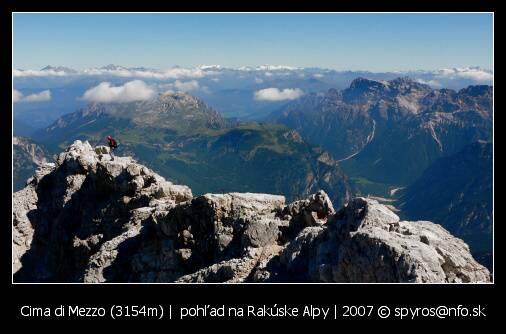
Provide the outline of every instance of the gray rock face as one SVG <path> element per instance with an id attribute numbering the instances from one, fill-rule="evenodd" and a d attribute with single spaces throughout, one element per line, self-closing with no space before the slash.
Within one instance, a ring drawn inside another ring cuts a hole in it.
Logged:
<path id="1" fill-rule="evenodd" d="M 276 244 L 279 237 L 279 228 L 284 222 L 274 216 L 284 206 L 285 198 L 281 196 L 247 193 L 231 193 L 229 194 L 207 194 L 193 199 L 165 211 L 158 211 L 153 214 L 153 220 L 156 225 L 156 231 L 162 242 L 154 244 L 150 239 L 142 245 L 133 272 L 132 280 L 162 282 L 167 280 L 171 281 L 184 274 L 192 273 L 197 269 L 204 268 L 222 261 L 243 257 L 250 248 L 259 248 Z"/>
<path id="2" fill-rule="evenodd" d="M 112 161 L 103 147 L 92 148 L 87 142 L 76 141 L 52 163 L 40 167 L 26 188 L 13 194 L 14 205 L 13 222 L 14 227 L 13 254 L 14 281 L 23 282 L 307 282 L 490 282 L 489 272 L 473 259 L 466 244 L 431 222 L 403 222 L 386 207 L 373 200 L 356 197 L 337 213 L 325 192 L 320 191 L 304 200 L 286 204 L 283 196 L 248 193 L 207 194 L 194 198 L 189 187 L 173 184 L 128 157 L 117 157 Z"/>
<path id="3" fill-rule="evenodd" d="M 14 277 L 15 281 L 108 281 L 112 273 L 98 274 L 106 268 L 123 266 L 118 256 L 135 235 L 135 229 L 143 229 L 142 222 L 159 206 L 165 209 L 192 198 L 191 190 L 187 187 L 174 185 L 128 157 L 116 157 L 112 162 L 109 155 L 102 155 L 101 149 L 94 150 L 88 142 L 75 141 L 65 152 L 58 155 L 55 163 L 42 165 L 29 181 L 26 188 L 13 194 L 14 255 L 13 259 Z M 162 186 L 165 190 L 163 203 L 150 202 Z"/>
<path id="4" fill-rule="evenodd" d="M 34 231 L 31 225 L 29 217 L 30 212 L 37 209 L 37 195 L 35 192 L 33 187 L 27 187 L 16 193 L 17 195 L 13 196 L 13 231 L 13 273 L 18 272 L 22 265 L 21 262 L 21 258 L 26 251 L 31 247 Z"/>
<path id="5" fill-rule="evenodd" d="M 285 207 L 282 213 L 284 219 L 291 219 L 291 225 L 297 232 L 306 227 L 311 226 L 316 226 L 324 224 L 328 216 L 334 214 L 335 210 L 328 196 L 324 191 L 321 190 L 315 194 L 310 195 L 307 199 L 293 202 Z"/>
<path id="6" fill-rule="evenodd" d="M 326 229 L 304 231 L 284 253 L 283 258 L 287 264 L 300 272 L 301 268 L 309 280 L 323 282 L 487 282 L 491 279 L 488 270 L 476 262 L 472 257 L 467 246 L 463 241 L 452 236 L 441 226 L 425 221 L 410 222 L 402 221 L 392 212 L 374 200 L 362 198 L 355 198 L 345 207 L 329 219 Z"/>

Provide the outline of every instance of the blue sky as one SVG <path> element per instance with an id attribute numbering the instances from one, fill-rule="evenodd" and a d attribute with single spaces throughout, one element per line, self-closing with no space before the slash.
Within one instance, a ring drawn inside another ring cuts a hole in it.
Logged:
<path id="1" fill-rule="evenodd" d="M 202 64 L 217 64 L 233 67 L 268 64 L 308 67 L 321 67 L 342 70 L 362 70 L 379 71 L 424 69 L 428 70 L 453 67 L 479 66 L 491 70 L 493 57 L 492 38 L 493 21 L 492 14 L 29 14 L 19 13 L 14 15 L 14 68 L 37 69 L 49 64 L 67 66 L 78 69 L 106 65 L 110 63 L 126 66 L 141 66 L 159 68 L 167 68 L 177 65 L 186 67 Z"/>

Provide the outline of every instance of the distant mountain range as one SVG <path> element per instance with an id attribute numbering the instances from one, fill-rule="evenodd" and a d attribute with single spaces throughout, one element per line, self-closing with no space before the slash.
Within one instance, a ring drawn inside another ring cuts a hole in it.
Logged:
<path id="1" fill-rule="evenodd" d="M 282 194 L 293 200 L 323 188 L 339 206 L 351 196 L 352 188 L 339 166 L 326 152 L 303 141 L 298 132 L 281 125 L 234 122 L 226 119 L 199 99 L 185 93 L 167 93 L 147 101 L 127 103 L 93 104 L 79 111 L 62 117 L 49 127 L 35 134 L 34 138 L 54 153 L 60 150 L 76 139 L 88 140 L 93 144 L 103 143 L 107 135 L 112 134 L 121 143 L 117 153 L 132 155 L 164 176 L 173 181 L 190 185 L 195 193 L 236 191 L 253 192 L 266 192 Z"/>
<path id="2" fill-rule="evenodd" d="M 448 89 L 435 89 L 407 78 L 400 78 L 389 81 L 376 81 L 358 77 L 351 83 L 350 87 L 341 91 L 332 89 L 324 93 L 310 94 L 271 114 L 267 119 L 294 128 L 310 143 L 320 145 L 331 153 L 341 164 L 349 176 L 372 183 L 401 186 L 406 186 L 419 177 L 428 166 L 438 158 L 456 153 L 465 146 L 478 140 L 490 141 L 492 137 L 492 94 L 493 90 L 491 86 L 472 86 L 456 91 Z"/>
<path id="3" fill-rule="evenodd" d="M 175 66 L 165 69 L 158 69 L 142 67 L 128 67 L 112 64 L 106 66 L 87 68 L 78 70 L 64 66 L 53 66 L 49 65 L 39 70 L 29 69 L 13 69 L 14 78 L 27 77 L 41 77 L 75 75 L 92 75 L 96 76 L 103 75 L 136 77 L 141 78 L 171 79 L 184 78 L 197 78 L 210 75 L 233 74 L 242 75 L 243 80 L 248 74 L 257 75 L 262 74 L 266 77 L 287 76 L 295 74 L 302 78 L 305 74 L 317 79 L 341 78 L 350 81 L 355 77 L 363 76 L 372 79 L 385 80 L 389 77 L 409 76 L 417 80 L 436 86 L 448 87 L 450 82 L 462 86 L 478 82 L 491 83 L 493 79 L 493 71 L 477 67 L 450 68 L 437 70 L 416 70 L 375 72 L 363 70 L 341 70 L 313 67 L 300 67 L 281 65 L 267 65 L 232 67 L 217 65 L 201 65 L 193 67 L 185 67 Z"/>
<path id="4" fill-rule="evenodd" d="M 70 113 L 86 105 L 81 98 L 85 91 L 103 82 L 109 82 L 113 85 L 120 85 L 133 80 L 141 80 L 162 93 L 168 89 L 187 92 L 202 99 L 205 103 L 217 109 L 226 117 L 234 117 L 245 121 L 261 119 L 273 111 L 291 101 L 286 99 L 264 100 L 255 98 L 257 92 L 264 89 L 298 89 L 305 95 L 333 89 L 346 89 L 356 77 L 363 77 L 377 81 L 392 80 L 400 76 L 408 76 L 418 82 L 428 84 L 435 88 L 461 89 L 470 85 L 492 84 L 493 75 L 492 71 L 475 67 L 444 69 L 440 70 L 376 72 L 366 71 L 346 71 L 318 68 L 306 68 L 278 65 L 246 66 L 232 68 L 216 65 L 204 65 L 192 67 L 173 67 L 166 69 L 156 69 L 144 67 L 132 67 L 110 64 L 105 66 L 82 69 L 74 69 L 63 66 L 47 66 L 41 69 L 13 69 L 14 89 L 25 95 L 36 93 L 46 89 L 51 91 L 51 99 L 44 102 L 34 103 L 14 103 L 14 119 L 32 124 L 35 128 L 44 128 L 66 113 Z"/>

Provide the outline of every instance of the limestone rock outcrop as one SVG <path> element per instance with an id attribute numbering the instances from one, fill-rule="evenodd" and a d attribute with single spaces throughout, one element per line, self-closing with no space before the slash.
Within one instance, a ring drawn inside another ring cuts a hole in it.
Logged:
<path id="1" fill-rule="evenodd" d="M 461 240 L 454 237 L 441 226 L 427 221 L 418 221 L 414 222 L 400 221 L 398 216 L 383 205 L 374 200 L 363 198 L 355 198 L 337 213 L 329 218 L 325 228 L 320 227 L 306 228 L 286 249 L 282 255 L 282 260 L 294 277 L 300 276 L 301 280 L 324 282 L 461 282 L 486 282 L 490 280 L 490 275 L 487 269 L 476 262 L 471 255 L 468 246 Z"/>
<path id="2" fill-rule="evenodd" d="M 474 260 L 465 242 L 452 236 L 440 226 L 429 222 L 404 222 L 386 207 L 371 199 L 355 198 L 337 212 L 326 193 L 321 190 L 306 199 L 287 204 L 283 196 L 249 193 L 207 194 L 195 197 L 187 186 L 173 184 L 129 157 L 116 157 L 112 161 L 107 147 L 92 147 L 86 142 L 76 141 L 64 152 L 57 156 L 55 163 L 41 166 L 24 189 L 13 194 L 13 259 L 14 281 L 19 282 L 332 282 L 489 282 L 489 271 Z"/>
<path id="3" fill-rule="evenodd" d="M 119 261 L 116 257 L 125 241 L 129 244 L 137 229 L 141 229 L 142 223 L 152 212 L 174 206 L 178 203 L 192 198 L 191 190 L 187 187 L 174 185 L 144 166 L 138 164 L 130 157 L 116 157 L 113 161 L 107 152 L 92 148 L 88 142 L 75 141 L 65 152 L 58 155 L 55 163 L 42 165 L 29 180 L 26 188 L 13 194 L 13 213 L 14 237 L 13 268 L 15 280 L 44 282 L 49 281 L 85 281 L 94 268 L 95 281 L 99 281 L 96 264 L 105 268 Z"/>

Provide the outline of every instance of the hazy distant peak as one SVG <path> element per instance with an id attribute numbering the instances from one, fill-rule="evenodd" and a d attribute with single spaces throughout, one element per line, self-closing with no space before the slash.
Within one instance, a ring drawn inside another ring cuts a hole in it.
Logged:
<path id="1" fill-rule="evenodd" d="M 54 66 L 48 65 L 41 69 L 41 71 L 45 71 L 50 72 L 50 71 L 57 72 L 74 73 L 77 73 L 77 71 L 71 68 L 63 66 Z"/>
<path id="2" fill-rule="evenodd" d="M 381 88 L 385 88 L 388 86 L 384 83 L 379 81 L 372 80 L 362 77 L 358 77 L 352 81 L 349 88 L 352 89 L 360 89 Z"/>
<path id="3" fill-rule="evenodd" d="M 99 68 L 103 70 L 113 71 L 122 70 L 126 70 L 127 68 L 122 66 L 113 64 L 108 64 L 110 65 L 103 66 Z"/>
<path id="4" fill-rule="evenodd" d="M 170 91 L 162 93 L 157 97 L 157 98 L 162 101 L 173 100 L 179 101 L 180 103 L 187 104 L 193 104 L 204 103 L 200 99 L 188 93 L 179 91 L 176 92 Z"/>

